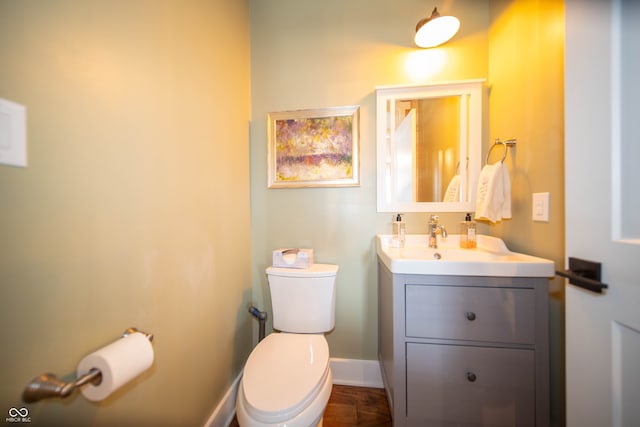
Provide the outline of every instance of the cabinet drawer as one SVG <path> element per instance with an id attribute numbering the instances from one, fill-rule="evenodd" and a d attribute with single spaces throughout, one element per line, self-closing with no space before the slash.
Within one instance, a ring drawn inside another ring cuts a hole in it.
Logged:
<path id="1" fill-rule="evenodd" d="M 407 415 L 408 425 L 425 426 L 459 425 L 472 426 L 535 426 L 534 350 L 407 343 Z"/>
<path id="2" fill-rule="evenodd" d="M 411 337 L 442 339 L 474 340 L 507 343 L 534 344 L 534 325 L 535 297 L 533 289 L 445 286 L 405 285 L 406 307 L 406 336 Z"/>

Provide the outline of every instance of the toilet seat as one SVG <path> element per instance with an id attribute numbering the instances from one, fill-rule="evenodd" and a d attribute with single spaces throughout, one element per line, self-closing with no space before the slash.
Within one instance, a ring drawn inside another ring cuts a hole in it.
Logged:
<path id="1" fill-rule="evenodd" d="M 264 423 L 276 423 L 294 418 L 309 406 L 326 386 L 327 379 L 330 375 L 328 343 L 323 335 L 307 334 L 272 333 L 257 345 L 247 360 L 242 379 L 242 403 L 249 416 L 255 420 Z"/>

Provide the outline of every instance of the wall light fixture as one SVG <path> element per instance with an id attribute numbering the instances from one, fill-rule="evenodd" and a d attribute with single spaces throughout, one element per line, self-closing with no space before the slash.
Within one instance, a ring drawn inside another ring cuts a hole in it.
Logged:
<path id="1" fill-rule="evenodd" d="M 460 26 L 460 22 L 455 16 L 441 16 L 438 12 L 436 7 L 434 7 L 431 16 L 423 19 L 418 22 L 416 26 L 415 42 L 418 47 L 427 48 L 435 47 L 444 43 L 451 39 L 457 32 Z"/>

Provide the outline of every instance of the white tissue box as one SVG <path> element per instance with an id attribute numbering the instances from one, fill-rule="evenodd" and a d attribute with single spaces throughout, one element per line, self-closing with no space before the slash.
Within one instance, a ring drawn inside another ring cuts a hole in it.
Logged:
<path id="1" fill-rule="evenodd" d="M 313 264 L 313 249 L 284 248 L 273 251 L 273 267 L 294 268 L 298 268 L 302 269 L 311 267 Z"/>

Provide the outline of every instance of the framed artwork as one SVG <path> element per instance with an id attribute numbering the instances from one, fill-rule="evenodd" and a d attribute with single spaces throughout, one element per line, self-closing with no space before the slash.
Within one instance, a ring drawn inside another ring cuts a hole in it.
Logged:
<path id="1" fill-rule="evenodd" d="M 359 186 L 359 106 L 347 106 L 318 109 L 268 113 L 268 188 Z"/>

